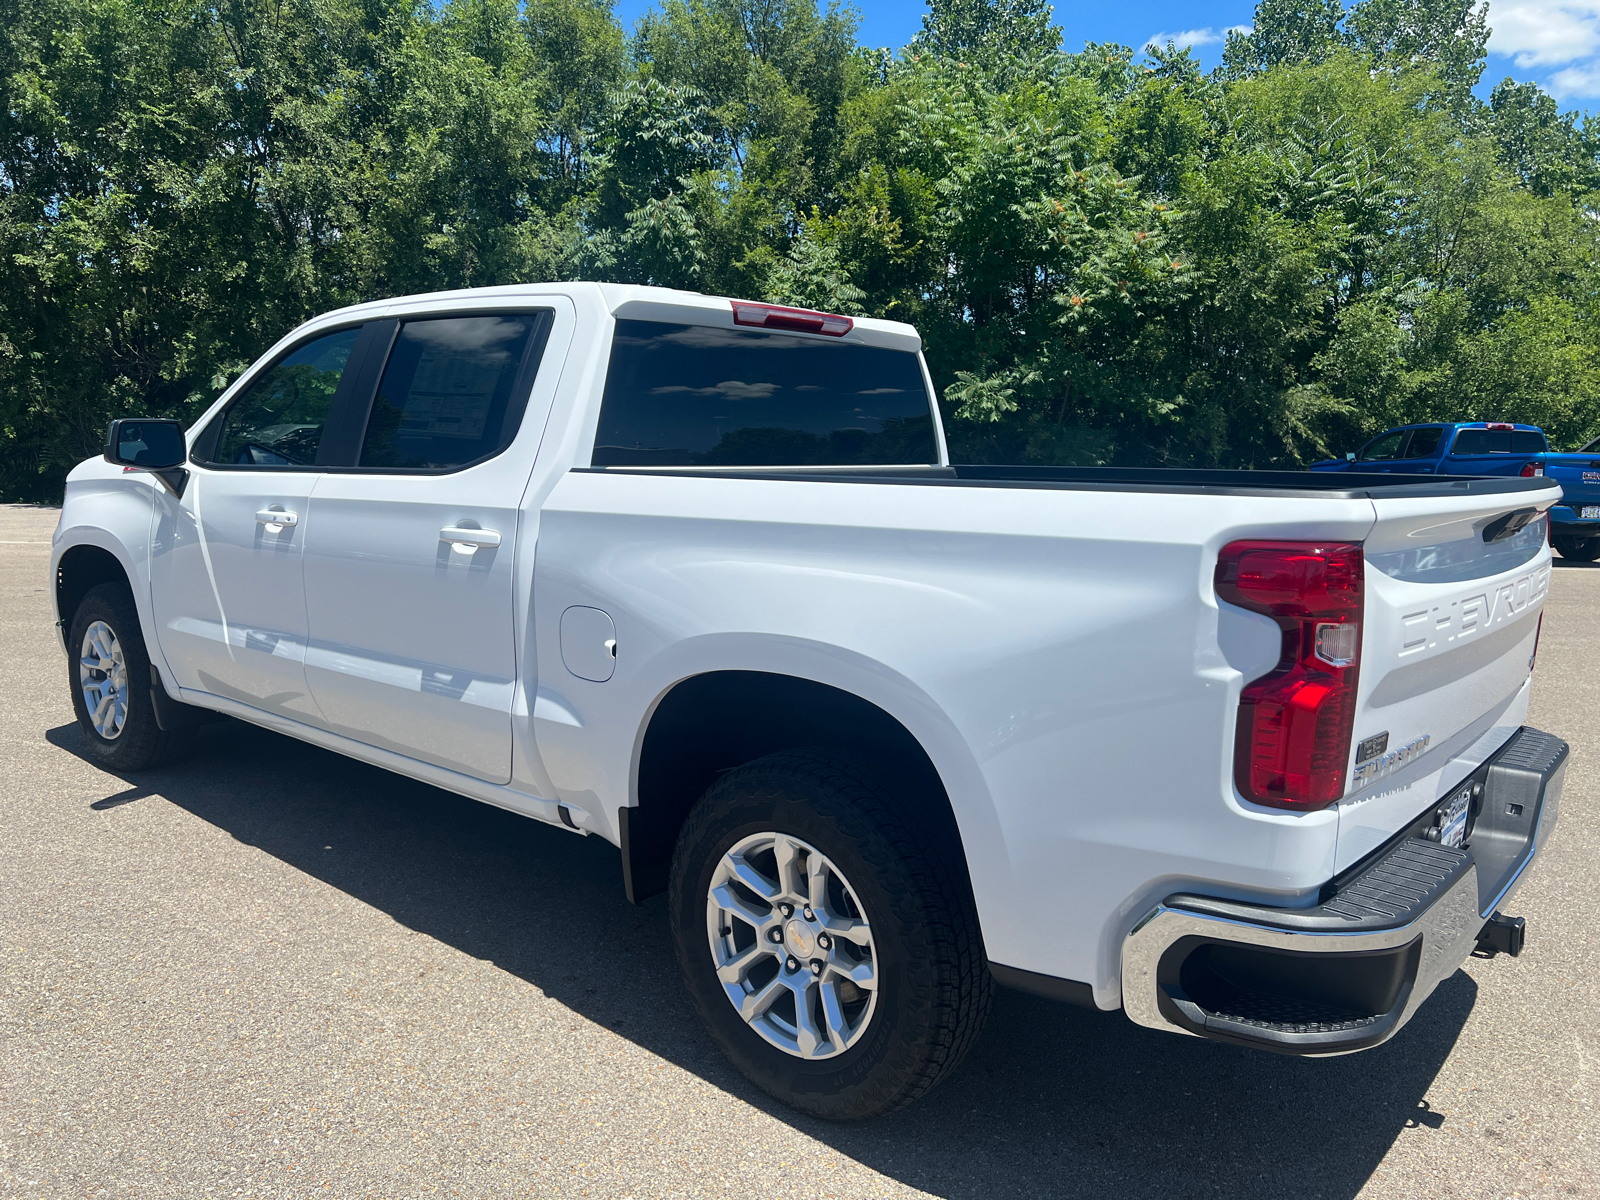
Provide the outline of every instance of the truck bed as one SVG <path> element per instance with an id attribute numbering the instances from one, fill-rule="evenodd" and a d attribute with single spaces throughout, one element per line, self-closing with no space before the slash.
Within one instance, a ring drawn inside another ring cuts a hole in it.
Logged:
<path id="1" fill-rule="evenodd" d="M 1509 494 L 1546 488 L 1544 479 L 1507 477 L 1440 478 L 1436 476 L 1376 473 L 1170 468 L 1016 466 L 959 464 L 941 467 L 783 467 L 779 468 L 651 467 L 575 467 L 575 471 L 694 477 L 710 475 L 733 478 L 870 483 L 901 483 L 928 486 L 1004 487 L 1057 490 L 1264 496 L 1292 496 L 1307 493 L 1330 499 L 1459 497 Z"/>

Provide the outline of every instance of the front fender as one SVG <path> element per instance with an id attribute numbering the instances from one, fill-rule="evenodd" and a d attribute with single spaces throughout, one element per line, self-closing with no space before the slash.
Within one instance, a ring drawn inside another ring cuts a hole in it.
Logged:
<path id="1" fill-rule="evenodd" d="M 132 592 L 149 656 L 165 678 L 170 676 L 155 630 L 150 581 L 151 541 L 155 511 L 154 496 L 159 484 L 146 472 L 127 472 L 98 458 L 83 462 L 68 475 L 61 517 L 52 539 L 50 566 L 52 605 L 56 609 L 58 634 L 63 653 L 67 653 L 65 626 L 73 614 L 61 611 L 60 569 L 63 561 L 73 549 L 90 546 L 107 553 L 120 565 Z"/>

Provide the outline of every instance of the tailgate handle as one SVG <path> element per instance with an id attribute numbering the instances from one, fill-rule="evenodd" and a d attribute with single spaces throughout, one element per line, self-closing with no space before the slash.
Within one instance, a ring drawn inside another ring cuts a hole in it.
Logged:
<path id="1" fill-rule="evenodd" d="M 1511 537 L 1519 532 L 1538 515 L 1538 510 L 1534 508 L 1518 509 L 1505 514 L 1488 523 L 1482 530 L 1483 541 L 1488 545 Z"/>

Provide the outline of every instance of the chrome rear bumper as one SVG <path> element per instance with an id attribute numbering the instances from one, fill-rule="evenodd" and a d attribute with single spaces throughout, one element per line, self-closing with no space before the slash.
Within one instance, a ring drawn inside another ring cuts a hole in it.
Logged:
<path id="1" fill-rule="evenodd" d="M 1272 908 L 1188 894 L 1171 895 L 1143 918 L 1126 938 L 1122 953 L 1123 1004 L 1129 1018 L 1142 1025 L 1300 1055 L 1340 1054 L 1368 1048 L 1392 1037 L 1471 953 L 1486 923 L 1510 896 L 1554 827 L 1568 754 L 1567 743 L 1526 726 L 1474 773 L 1473 814 L 1463 846 L 1454 849 L 1425 838 L 1432 811 L 1332 886 L 1320 905 L 1307 909 Z"/>

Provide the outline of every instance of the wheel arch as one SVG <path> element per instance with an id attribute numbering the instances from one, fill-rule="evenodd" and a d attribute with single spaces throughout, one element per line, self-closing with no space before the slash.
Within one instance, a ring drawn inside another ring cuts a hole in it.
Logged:
<path id="1" fill-rule="evenodd" d="M 678 834 L 694 802 L 728 769 L 785 750 L 813 747 L 833 749 L 875 766 L 883 779 L 908 802 L 927 798 L 913 813 L 934 836 L 970 897 L 973 886 L 960 826 L 945 782 L 925 746 L 898 717 L 854 692 L 804 677 L 768 671 L 717 669 L 680 679 L 656 702 L 640 738 L 635 779 L 636 805 L 618 812 L 624 883 L 630 900 L 637 903 L 666 889 L 669 865 Z"/>
<path id="2" fill-rule="evenodd" d="M 133 576 L 118 556 L 104 547 L 90 543 L 78 543 L 67 547 L 61 554 L 54 571 L 55 599 L 58 622 L 65 638 L 66 626 L 89 590 L 102 583 L 120 582 L 134 592 Z"/>

